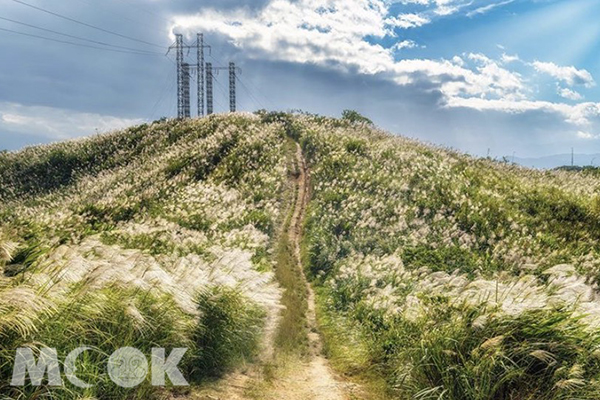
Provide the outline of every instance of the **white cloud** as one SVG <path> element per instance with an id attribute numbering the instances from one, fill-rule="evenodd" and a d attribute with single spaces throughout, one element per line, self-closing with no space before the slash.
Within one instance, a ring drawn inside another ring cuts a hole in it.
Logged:
<path id="1" fill-rule="evenodd" d="M 400 85 L 424 85 L 429 90 L 438 90 L 443 96 L 447 107 L 466 107 L 479 110 L 493 110 L 509 113 L 541 111 L 559 115 L 569 123 L 581 126 L 589 124 L 591 119 L 600 116 L 600 104 L 588 103 L 573 105 L 532 100 L 528 97 L 532 92 L 525 84 L 526 80 L 517 72 L 507 69 L 505 65 L 519 60 L 518 56 L 503 55 L 499 61 L 482 54 L 468 54 L 447 59 L 409 59 L 395 60 L 394 54 L 399 48 L 412 46 L 411 42 L 403 41 L 389 48 L 373 42 L 372 38 L 381 38 L 394 36 L 393 28 L 399 26 L 401 17 L 388 17 L 391 1 L 377 0 L 272 0 L 263 9 L 255 13 L 242 9 L 231 11 L 206 10 L 196 15 L 174 17 L 172 31 L 216 33 L 227 37 L 233 45 L 243 50 L 248 57 L 296 63 L 306 63 L 346 72 L 376 75 Z M 590 73 L 584 70 L 536 61 L 529 65 L 570 85 L 581 84 L 587 87 L 595 83 Z M 471 3 L 449 0 L 404 0 L 403 3 L 416 3 L 442 9 L 446 7 L 465 7 Z M 416 14 L 404 14 L 404 21 L 412 21 L 413 26 L 421 21 Z"/>
<path id="2" fill-rule="evenodd" d="M 507 0 L 497 3 L 493 3 L 480 7 L 477 8 L 471 11 L 467 12 L 466 16 L 471 18 L 472 17 L 479 15 L 485 14 L 497 8 L 513 3 L 516 0 Z"/>
<path id="3" fill-rule="evenodd" d="M 551 62 L 544 62 L 536 61 L 531 64 L 538 72 L 547 74 L 571 86 L 578 85 L 582 85 L 589 88 L 595 86 L 595 82 L 591 74 L 585 69 L 580 70 L 572 66 L 559 66 Z"/>
<path id="4" fill-rule="evenodd" d="M 559 86 L 558 90 L 558 94 L 562 97 L 571 100 L 575 101 L 579 101 L 583 99 L 583 96 L 579 93 L 575 91 L 568 88 L 560 88 Z"/>
<path id="5" fill-rule="evenodd" d="M 514 62 L 520 61 L 520 59 L 518 55 L 509 55 L 505 53 L 503 53 L 501 57 L 501 60 L 503 64 L 508 64 Z"/>
<path id="6" fill-rule="evenodd" d="M 414 4 L 427 5 L 431 3 L 431 1 L 429 0 L 401 0 L 397 2 L 401 4 Z"/>
<path id="7" fill-rule="evenodd" d="M 419 27 L 431 22 L 429 18 L 416 14 L 401 14 L 396 17 L 386 19 L 385 23 L 390 26 L 395 27 L 406 29 L 412 28 Z"/>
<path id="8" fill-rule="evenodd" d="M 538 111 L 562 115 L 566 122 L 579 126 L 591 126 L 591 119 L 596 119 L 600 117 L 600 103 L 582 103 L 573 105 L 543 101 L 522 100 L 518 101 L 503 99 L 485 99 L 472 97 L 468 98 L 454 97 L 448 99 L 446 106 L 450 108 L 469 108 L 481 111 L 498 111 L 515 114 L 523 113 L 531 111 Z"/>
<path id="9" fill-rule="evenodd" d="M 403 40 L 405 41 L 398 42 L 394 45 L 392 46 L 391 50 L 394 51 L 399 51 L 403 49 L 410 49 L 415 48 L 420 46 L 415 42 L 411 40 Z"/>
<path id="10" fill-rule="evenodd" d="M 61 140 L 88 135 L 97 132 L 110 131 L 141 123 L 142 119 L 131 119 L 88 113 L 83 113 L 70 110 L 39 106 L 27 106 L 15 103 L 5 102 L 0 102 L 0 130 L 4 129 L 19 134 L 40 136 L 53 140 Z"/>
<path id="11" fill-rule="evenodd" d="M 272 0 L 264 9 L 255 14 L 242 10 L 228 12 L 206 11 L 194 16 L 175 17 L 173 29 L 191 32 L 198 30 L 225 35 L 236 47 L 241 48 L 251 57 L 298 63 L 310 63 L 347 72 L 354 71 L 365 74 L 379 74 L 401 85 L 413 84 L 426 78 L 439 85 L 442 92 L 448 95 L 507 96 L 514 98 L 522 96 L 518 93 L 522 87 L 519 75 L 504 69 L 491 60 L 473 69 L 444 60 L 407 60 L 395 61 L 394 52 L 397 48 L 388 48 L 366 41 L 366 37 L 382 38 L 391 34 L 388 15 L 389 7 L 385 2 L 377 0 Z M 438 0 L 435 6 L 441 6 L 450 3 Z"/>
<path id="12" fill-rule="evenodd" d="M 577 133 L 577 137 L 588 140 L 599 139 L 600 137 L 600 135 L 596 134 L 594 134 L 584 131 L 578 131 Z"/>

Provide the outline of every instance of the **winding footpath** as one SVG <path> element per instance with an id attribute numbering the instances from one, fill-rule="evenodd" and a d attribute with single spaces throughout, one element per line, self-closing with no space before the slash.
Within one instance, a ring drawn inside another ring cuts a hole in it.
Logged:
<path id="1" fill-rule="evenodd" d="M 249 365 L 245 369 L 228 375 L 214 388 L 197 393 L 191 399 L 208 400 L 339 400 L 359 399 L 356 393 L 349 397 L 350 386 L 336 377 L 323 353 L 322 339 L 318 332 L 314 291 L 306 278 L 301 262 L 301 252 L 302 226 L 310 196 L 310 173 L 300 147 L 297 143 L 295 157 L 298 173 L 294 180 L 294 190 L 296 194 L 292 215 L 287 234 L 292 245 L 293 257 L 307 290 L 307 308 L 306 313 L 308 328 L 309 353 L 306 359 L 291 363 L 282 376 L 278 376 L 268 383 L 264 382 L 261 365 Z M 273 334 L 268 332 L 264 338 L 271 343 L 265 343 L 263 353 L 260 358 L 262 364 L 270 362 L 266 358 L 273 359 Z"/>
<path id="2" fill-rule="evenodd" d="M 273 395 L 269 399 L 312 400 L 344 400 L 349 398 L 343 394 L 345 384 L 337 380 L 326 359 L 322 353 L 323 345 L 321 337 L 318 332 L 318 328 L 316 316 L 315 294 L 307 280 L 301 264 L 300 247 L 302 235 L 302 226 L 310 196 L 309 186 L 310 176 L 300 146 L 297 145 L 296 159 L 299 171 L 299 175 L 296 181 L 296 201 L 293 214 L 288 233 L 291 242 L 293 246 L 294 256 L 297 266 L 302 273 L 302 277 L 306 286 L 308 295 L 307 300 L 308 305 L 307 314 L 309 349 L 309 358 L 291 371 L 288 377 L 280 382 L 276 382 Z"/>

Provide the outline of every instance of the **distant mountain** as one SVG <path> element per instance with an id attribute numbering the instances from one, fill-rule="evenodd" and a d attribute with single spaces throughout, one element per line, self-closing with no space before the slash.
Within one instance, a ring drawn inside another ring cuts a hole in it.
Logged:
<path id="1" fill-rule="evenodd" d="M 544 169 L 550 169 L 562 166 L 571 166 L 571 153 L 567 154 L 560 154 L 552 155 L 536 158 L 526 158 L 514 157 L 514 162 L 523 166 Z M 574 166 L 600 166 L 600 153 L 598 154 L 574 154 Z M 513 161 L 512 156 L 506 156 L 506 160 Z"/>

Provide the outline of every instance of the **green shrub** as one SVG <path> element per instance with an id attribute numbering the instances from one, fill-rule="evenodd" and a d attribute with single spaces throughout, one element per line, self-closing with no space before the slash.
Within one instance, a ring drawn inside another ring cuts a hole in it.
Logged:
<path id="1" fill-rule="evenodd" d="M 342 117 L 343 119 L 353 123 L 365 123 L 371 125 L 374 123 L 369 119 L 370 118 L 365 117 L 356 111 L 352 110 L 344 110 L 342 113 Z"/>

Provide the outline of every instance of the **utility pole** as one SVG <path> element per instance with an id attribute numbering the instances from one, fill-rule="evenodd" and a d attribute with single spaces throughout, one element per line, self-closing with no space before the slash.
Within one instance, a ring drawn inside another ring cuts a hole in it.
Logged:
<path id="1" fill-rule="evenodd" d="M 230 61 L 229 66 L 229 85 L 230 107 L 230 112 L 236 112 L 236 70 L 235 63 Z"/>
<path id="2" fill-rule="evenodd" d="M 574 164 L 574 149 L 572 146 L 571 157 L 571 165 L 573 168 Z"/>
<path id="3" fill-rule="evenodd" d="M 183 62 L 184 58 L 183 53 L 183 34 L 176 34 L 176 52 L 177 74 L 177 96 L 178 118 L 183 120 L 184 116 L 184 79 Z"/>
<path id="4" fill-rule="evenodd" d="M 206 63 L 206 85 L 207 107 L 207 115 L 213 114 L 213 70 L 212 63 Z"/>

